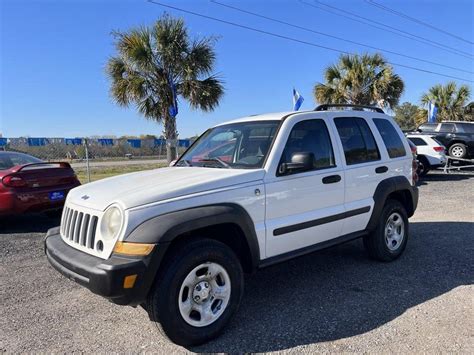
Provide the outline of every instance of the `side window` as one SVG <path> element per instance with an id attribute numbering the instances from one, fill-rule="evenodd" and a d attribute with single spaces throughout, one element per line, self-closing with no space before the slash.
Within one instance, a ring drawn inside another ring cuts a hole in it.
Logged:
<path id="1" fill-rule="evenodd" d="M 411 142 L 417 146 L 426 146 L 427 144 L 422 138 L 416 137 L 412 137 L 408 138 Z"/>
<path id="2" fill-rule="evenodd" d="M 373 120 L 383 140 L 390 158 L 394 158 L 401 157 L 406 155 L 406 151 L 402 141 L 398 133 L 392 123 L 386 119 L 375 118 Z"/>
<path id="3" fill-rule="evenodd" d="M 474 133 L 474 123 L 465 123 L 459 124 L 458 122 L 458 126 L 462 127 L 462 128 L 465 133 Z"/>
<path id="4" fill-rule="evenodd" d="M 349 166 L 350 165 L 379 160 L 380 156 L 375 140 L 370 129 L 364 119 L 361 118 L 345 117 L 335 118 L 334 121 L 338 131 L 344 151 L 346 162 Z"/>
<path id="5" fill-rule="evenodd" d="M 322 119 L 315 119 L 311 120 L 307 120 L 296 123 L 292 129 L 282 155 L 280 163 L 290 163 L 294 153 L 307 152 L 313 153 L 314 157 L 313 164 L 314 170 L 327 168 L 336 166 L 335 165 L 334 155 L 332 145 L 326 124 Z"/>
<path id="6" fill-rule="evenodd" d="M 444 133 L 449 133 L 454 132 L 454 128 L 455 128 L 453 123 L 442 123 L 440 128 L 439 132 Z"/>

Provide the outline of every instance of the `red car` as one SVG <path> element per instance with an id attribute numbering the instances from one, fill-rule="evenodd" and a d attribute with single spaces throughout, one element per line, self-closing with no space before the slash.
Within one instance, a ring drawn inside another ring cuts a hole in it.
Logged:
<path id="1" fill-rule="evenodd" d="M 31 156 L 22 153 L 12 152 L 0 152 L 0 216 L 19 214 L 29 212 L 45 212 L 49 214 L 54 214 L 62 209 L 67 194 L 72 188 L 81 185 L 70 165 L 64 162 L 45 162 Z"/>

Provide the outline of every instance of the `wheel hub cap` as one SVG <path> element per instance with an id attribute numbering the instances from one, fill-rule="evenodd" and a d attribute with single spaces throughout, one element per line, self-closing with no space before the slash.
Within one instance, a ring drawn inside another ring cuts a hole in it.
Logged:
<path id="1" fill-rule="evenodd" d="M 207 262 L 201 264 L 193 269 L 183 280 L 179 295 L 178 304 L 180 313 L 185 322 L 196 327 L 204 327 L 216 321 L 224 312 L 230 300 L 231 290 L 231 282 L 228 274 L 224 267 L 219 264 L 212 262 Z"/>
<path id="2" fill-rule="evenodd" d="M 387 246 L 391 251 L 395 251 L 399 248 L 403 241 L 405 232 L 404 223 L 402 216 L 397 212 L 393 212 L 387 220 L 385 230 L 385 241 Z"/>
<path id="3" fill-rule="evenodd" d="M 209 283 L 205 281 L 201 281 L 194 287 L 193 296 L 193 300 L 198 303 L 202 303 L 207 300 L 212 289 L 209 284 Z"/>

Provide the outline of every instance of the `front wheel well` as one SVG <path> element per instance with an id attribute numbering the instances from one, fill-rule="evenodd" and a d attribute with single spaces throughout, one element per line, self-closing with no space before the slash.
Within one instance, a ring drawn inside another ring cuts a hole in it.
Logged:
<path id="1" fill-rule="evenodd" d="M 407 213 L 408 217 L 411 217 L 414 213 L 414 209 L 413 202 L 410 191 L 406 190 L 399 190 L 391 193 L 387 196 L 387 200 L 391 199 L 399 201 L 405 208 Z"/>
<path id="2" fill-rule="evenodd" d="M 166 252 L 165 259 L 169 258 L 175 253 L 185 244 L 193 240 L 205 238 L 218 241 L 226 245 L 235 253 L 239 260 L 245 273 L 250 273 L 254 271 L 255 267 L 247 240 L 243 231 L 240 226 L 234 223 L 222 223 L 193 230 L 182 234 L 173 239 Z"/>

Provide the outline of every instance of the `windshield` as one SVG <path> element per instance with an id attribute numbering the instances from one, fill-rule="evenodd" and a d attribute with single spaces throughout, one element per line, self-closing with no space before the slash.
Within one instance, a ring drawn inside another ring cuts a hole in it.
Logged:
<path id="1" fill-rule="evenodd" d="M 258 168 L 262 167 L 277 129 L 281 121 L 258 121 L 256 122 L 243 122 L 225 125 L 216 127 L 205 132 L 178 161 L 174 166 L 194 166 L 218 168 L 236 168 L 241 169 Z"/>
<path id="2" fill-rule="evenodd" d="M 18 165 L 23 165 L 33 163 L 39 163 L 43 161 L 34 157 L 22 153 L 10 152 L 0 152 L 0 170 L 6 170 Z"/>

